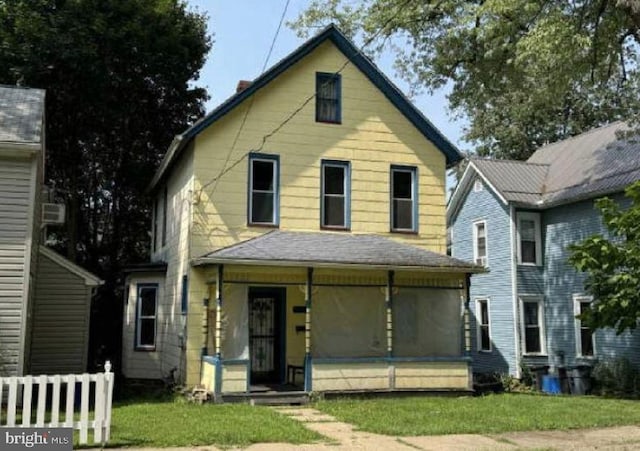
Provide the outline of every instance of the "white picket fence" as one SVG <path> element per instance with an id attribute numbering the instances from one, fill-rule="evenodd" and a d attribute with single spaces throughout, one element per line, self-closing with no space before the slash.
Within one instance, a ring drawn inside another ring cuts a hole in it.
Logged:
<path id="1" fill-rule="evenodd" d="M 114 379 L 110 362 L 107 361 L 104 367 L 106 372 L 94 374 L 41 376 L 7 377 L 0 377 L 0 427 L 70 427 L 79 431 L 79 444 L 88 444 L 88 430 L 93 429 L 94 443 L 106 444 L 110 437 L 111 413 Z M 32 421 L 32 398 L 34 385 L 37 387 L 37 401 L 35 422 Z M 80 383 L 79 421 L 76 415 L 76 386 Z M 64 422 L 61 417 L 61 399 L 63 399 L 63 386 L 66 386 L 66 402 L 64 406 Z M 91 384 L 94 384 L 94 402 L 90 403 Z M 50 409 L 47 405 L 47 392 L 51 393 Z M 21 421 L 16 422 L 17 414 L 21 410 Z M 6 419 L 3 425 L 2 417 Z M 93 412 L 93 419 L 89 418 Z"/>

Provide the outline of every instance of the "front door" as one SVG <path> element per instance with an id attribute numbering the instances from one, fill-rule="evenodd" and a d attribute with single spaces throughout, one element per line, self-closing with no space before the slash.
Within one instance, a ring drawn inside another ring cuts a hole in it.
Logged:
<path id="1" fill-rule="evenodd" d="M 284 379 L 284 334 L 285 294 L 285 288 L 259 287 L 249 287 L 249 342 L 251 366 L 251 384 L 281 384 Z"/>

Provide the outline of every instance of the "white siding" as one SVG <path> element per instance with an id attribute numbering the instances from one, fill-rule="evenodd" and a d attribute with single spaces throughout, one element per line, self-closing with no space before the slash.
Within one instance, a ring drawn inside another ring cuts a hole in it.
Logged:
<path id="1" fill-rule="evenodd" d="M 8 374 L 16 374 L 20 369 L 19 359 L 23 336 L 23 315 L 25 288 L 25 280 L 28 280 L 28 268 L 30 267 L 28 241 L 31 235 L 29 222 L 30 218 L 30 198 L 32 190 L 32 164 L 30 160 L 0 159 L 0 363 L 4 372 Z"/>

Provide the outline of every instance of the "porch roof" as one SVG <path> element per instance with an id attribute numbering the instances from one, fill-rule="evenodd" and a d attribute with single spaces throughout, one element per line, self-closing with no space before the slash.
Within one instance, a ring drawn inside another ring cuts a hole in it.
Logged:
<path id="1" fill-rule="evenodd" d="M 469 273 L 484 272 L 483 268 L 464 261 L 409 245 L 376 235 L 359 235 L 340 233 L 330 233 L 294 232 L 275 230 L 251 239 L 206 254 L 193 260 L 193 266 L 200 266 L 214 264 L 228 264 L 280 266 L 348 267 L 353 268 L 430 270 L 428 271 Z"/>

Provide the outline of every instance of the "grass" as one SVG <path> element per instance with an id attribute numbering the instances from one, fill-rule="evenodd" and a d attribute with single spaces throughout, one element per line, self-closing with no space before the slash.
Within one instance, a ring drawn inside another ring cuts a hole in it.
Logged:
<path id="1" fill-rule="evenodd" d="M 306 429 L 298 422 L 265 407 L 236 404 L 217 405 L 213 404 L 198 405 L 189 403 L 181 399 L 163 401 L 143 400 L 133 400 L 113 406 L 110 447 L 162 447 L 212 445 L 225 447 L 242 446 L 263 442 L 283 442 L 297 444 L 316 442 L 324 438 L 320 435 Z"/>
<path id="2" fill-rule="evenodd" d="M 315 403 L 316 408 L 364 431 L 389 435 L 405 436 L 474 433 L 483 434 L 533 430 L 558 430 L 640 424 L 640 402 L 636 401 L 590 397 L 575 397 L 515 394 L 503 394 L 478 397 L 445 398 L 441 397 L 419 397 L 376 399 L 342 399 Z"/>

